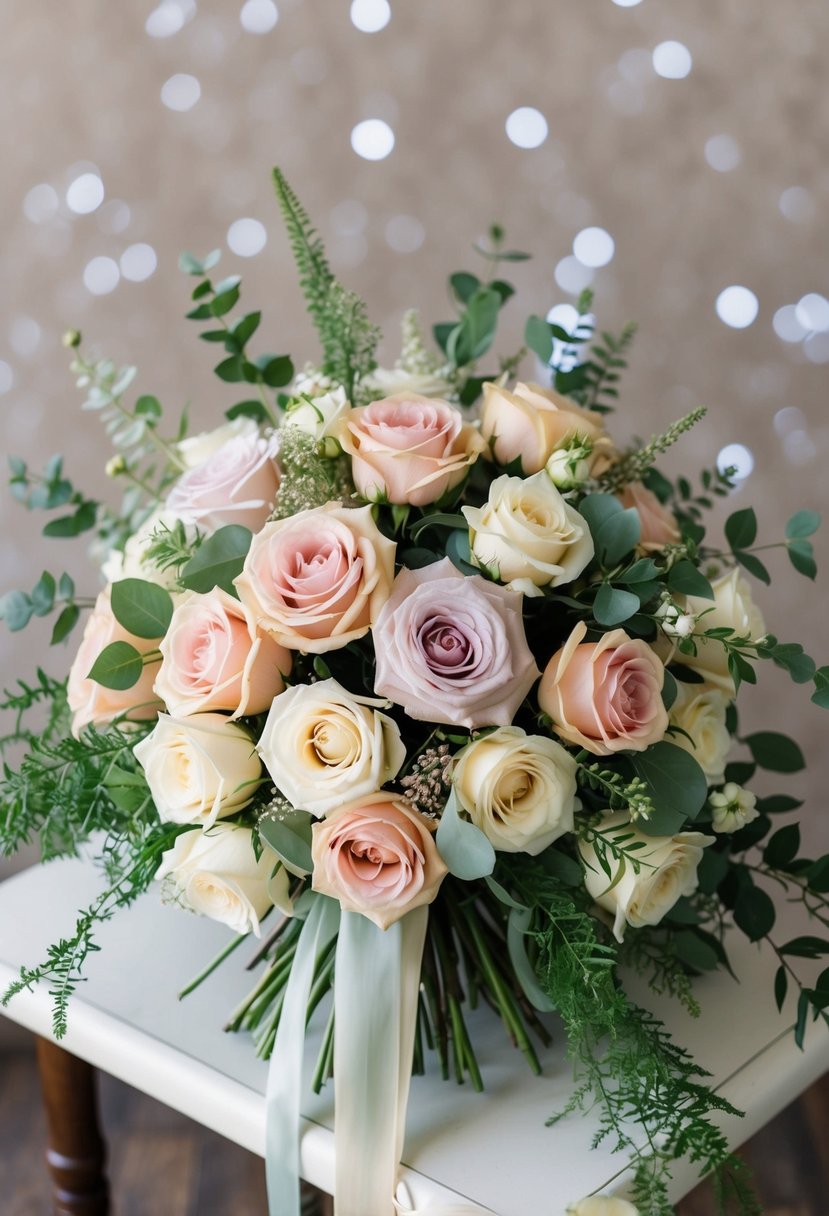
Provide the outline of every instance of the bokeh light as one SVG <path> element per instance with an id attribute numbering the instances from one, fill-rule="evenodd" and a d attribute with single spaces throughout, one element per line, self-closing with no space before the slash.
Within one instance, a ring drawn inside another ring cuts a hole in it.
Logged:
<path id="1" fill-rule="evenodd" d="M 716 302 L 716 312 L 722 322 L 732 328 L 741 329 L 750 326 L 756 318 L 759 310 L 759 304 L 756 294 L 746 287 L 739 285 L 731 285 L 720 292 Z"/>
<path id="2" fill-rule="evenodd" d="M 374 118 L 365 120 L 355 125 L 351 133 L 351 145 L 355 153 L 364 159 L 372 161 L 382 160 L 388 156 L 395 146 L 395 136 L 390 125 L 381 119 Z"/>
<path id="3" fill-rule="evenodd" d="M 541 112 L 534 108 L 525 106 L 517 108 L 507 117 L 505 125 L 506 133 L 510 141 L 515 145 L 523 149 L 533 149 L 543 144 L 548 134 L 548 127 L 547 120 Z"/>

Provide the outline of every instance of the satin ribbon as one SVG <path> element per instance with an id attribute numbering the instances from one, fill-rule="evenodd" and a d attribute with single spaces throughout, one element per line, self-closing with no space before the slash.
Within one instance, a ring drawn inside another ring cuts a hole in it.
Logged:
<path id="1" fill-rule="evenodd" d="M 453 1204 L 429 1204 L 424 1208 L 415 1208 L 409 1191 L 405 1183 L 400 1182 L 394 1204 L 395 1216 L 480 1216 L 483 1211 L 490 1211 L 479 1206 L 463 1203 Z"/>

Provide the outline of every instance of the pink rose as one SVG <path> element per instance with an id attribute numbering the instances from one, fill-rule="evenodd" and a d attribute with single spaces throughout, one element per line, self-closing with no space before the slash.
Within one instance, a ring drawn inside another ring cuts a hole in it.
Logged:
<path id="1" fill-rule="evenodd" d="M 605 432 L 602 415 L 579 407 L 574 401 L 560 393 L 536 385 L 518 382 L 513 391 L 492 383 L 484 384 L 484 400 L 481 411 L 481 434 L 490 446 L 495 460 L 502 465 L 507 465 L 520 456 L 524 475 L 528 476 L 542 470 L 553 452 L 563 448 L 576 437 L 590 441 L 592 450 L 588 463 L 590 474 L 596 476 L 609 467 L 615 451 Z"/>
<path id="2" fill-rule="evenodd" d="M 436 825 L 389 791 L 380 791 L 342 806 L 312 827 L 313 889 L 338 900 L 344 910 L 360 913 L 385 929 L 412 909 L 433 902 L 447 869 L 435 845 L 432 833 Z"/>
<path id="3" fill-rule="evenodd" d="M 640 546 L 645 551 L 659 550 L 670 544 L 677 544 L 681 538 L 674 513 L 659 501 L 656 495 L 641 482 L 628 483 L 617 496 L 619 500 L 626 509 L 633 507 L 638 513 L 641 527 Z"/>
<path id="4" fill-rule="evenodd" d="M 522 616 L 522 595 L 477 576 L 464 576 L 446 559 L 415 571 L 402 569 L 374 628 L 376 659 L 375 692 L 400 704 L 411 718 L 472 728 L 491 725 L 509 726 L 520 704 L 539 674 L 526 641 Z"/>
<path id="5" fill-rule="evenodd" d="M 168 495 L 166 508 L 186 524 L 191 524 L 207 532 L 212 532 L 225 525 L 238 524 L 256 532 L 263 526 L 272 511 L 280 480 L 280 473 L 276 462 L 277 440 L 273 436 L 267 439 L 253 433 L 231 439 L 197 465 L 183 473 Z"/>
<path id="6" fill-rule="evenodd" d="M 344 646 L 366 634 L 373 625 L 390 592 L 394 574 L 395 544 L 376 527 L 369 506 L 351 510 L 338 503 L 330 503 L 266 525 L 254 538 L 241 574 L 235 581 L 242 603 L 247 606 L 259 627 L 288 649 L 319 653 Z"/>
<path id="7" fill-rule="evenodd" d="M 143 654 L 156 650 L 158 641 L 138 638 L 126 631 L 116 619 L 111 609 L 110 596 L 111 585 L 108 585 L 98 596 L 85 628 L 80 646 L 70 669 L 67 692 L 68 705 L 73 714 L 72 733 L 77 738 L 82 728 L 90 724 L 103 725 L 128 712 L 132 720 L 154 719 L 163 706 L 153 691 L 153 683 L 159 668 L 159 660 L 146 664 L 137 683 L 124 691 L 109 689 L 87 677 L 99 654 L 110 644 L 117 641 L 127 642 Z"/>
<path id="8" fill-rule="evenodd" d="M 233 717 L 264 712 L 270 708 L 273 698 L 285 689 L 284 677 L 291 671 L 292 654 L 255 626 L 251 613 L 245 606 L 217 586 L 207 594 L 192 594 L 177 605 L 167 632 L 159 647 L 163 657 L 154 688 L 172 714 L 180 717 L 210 711 L 227 711 Z"/>
<path id="9" fill-rule="evenodd" d="M 484 447 L 476 429 L 464 421 L 460 410 L 446 402 L 414 394 L 401 393 L 352 410 L 340 420 L 336 436 L 352 460 L 352 476 L 361 496 L 369 500 L 421 506 L 431 503 L 459 484 Z"/>
<path id="10" fill-rule="evenodd" d="M 663 665 L 651 648 L 642 639 L 631 639 L 621 628 L 608 632 L 596 643 L 582 643 L 587 630 L 584 622 L 578 622 L 566 644 L 551 659 L 542 677 L 538 692 L 539 706 L 553 719 L 553 728 L 560 737 L 597 755 L 608 755 L 621 750 L 642 751 L 663 737 L 668 727 L 668 716 L 661 697 L 664 675 Z"/>

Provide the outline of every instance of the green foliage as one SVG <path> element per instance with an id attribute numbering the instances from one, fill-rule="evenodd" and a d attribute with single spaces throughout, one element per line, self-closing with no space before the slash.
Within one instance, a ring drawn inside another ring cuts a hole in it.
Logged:
<path id="1" fill-rule="evenodd" d="M 124 641 L 116 641 L 106 646 L 96 659 L 86 676 L 104 687 L 120 691 L 126 690 L 134 686 L 140 679 L 143 669 L 143 661 L 141 653 L 132 645 Z"/>
<path id="2" fill-rule="evenodd" d="M 441 856 L 455 877 L 468 881 L 491 875 L 495 865 L 496 855 L 492 844 L 478 827 L 460 815 L 454 790 L 452 790 L 442 814 L 437 832 L 436 841 Z"/>
<path id="3" fill-rule="evenodd" d="M 191 559 L 181 568 L 180 579 L 182 586 L 189 590 L 206 593 L 218 586 L 230 594 L 235 596 L 234 579 L 242 572 L 244 561 L 252 541 L 252 532 L 240 525 L 226 525 L 202 542 Z"/>
<path id="4" fill-rule="evenodd" d="M 17 456 L 9 456 L 11 475 L 9 483 L 12 496 L 22 505 L 31 510 L 40 509 L 52 511 L 70 505 L 72 512 L 51 520 L 43 527 L 43 535 L 55 538 L 75 537 L 94 527 L 97 520 L 99 504 L 79 491 L 65 475 L 62 456 L 56 455 L 48 461 L 41 474 L 32 473 L 25 462 Z"/>
<path id="5" fill-rule="evenodd" d="M 793 739 L 779 732 L 763 731 L 753 733 L 744 739 L 756 763 L 767 770 L 784 773 L 790 773 L 798 771 L 805 767 L 805 761 L 801 749 Z"/>
<path id="6" fill-rule="evenodd" d="M 631 760 L 634 771 L 644 783 L 654 807 L 654 812 L 642 825 L 643 831 L 655 835 L 671 835 L 681 830 L 684 823 L 695 818 L 705 803 L 708 792 L 707 779 L 696 759 L 688 752 L 667 741 L 661 741 L 641 752 L 634 754 Z"/>
<path id="7" fill-rule="evenodd" d="M 204 538 L 197 530 L 189 530 L 181 520 L 175 520 L 171 527 L 162 521 L 155 529 L 146 550 L 144 561 L 161 571 L 172 569 L 177 572 L 192 559 Z"/>
<path id="8" fill-rule="evenodd" d="M 581 787 L 595 792 L 600 795 L 601 808 L 608 807 L 612 810 L 628 809 L 633 819 L 647 818 L 654 813 L 654 806 L 647 789 L 645 782 L 638 777 L 631 778 L 616 770 L 604 767 L 598 762 L 585 763 L 588 752 L 580 752 L 577 758 L 578 763 L 577 778 Z"/>
<path id="9" fill-rule="evenodd" d="M 609 569 L 615 566 L 629 554 L 639 541 L 641 525 L 638 513 L 634 508 L 625 509 L 612 494 L 601 493 L 588 495 L 579 503 L 579 512 L 587 522 L 593 539 L 597 558 L 601 567 Z"/>
<path id="10" fill-rule="evenodd" d="M 51 643 L 56 644 L 67 637 L 80 618 L 80 607 L 75 601 L 75 585 L 73 580 L 66 572 L 57 579 L 45 570 L 30 593 L 13 590 L 0 597 L 0 618 L 12 632 L 21 630 L 27 626 L 33 617 L 44 617 L 57 610 L 59 614 L 52 631 Z"/>
<path id="11" fill-rule="evenodd" d="M 631 482 L 640 481 L 659 456 L 676 443 L 680 438 L 707 414 L 706 407 L 698 407 L 672 424 L 661 434 L 652 436 L 648 443 L 628 453 L 599 478 L 599 484 L 602 490 L 612 494 Z"/>
<path id="12" fill-rule="evenodd" d="M 173 601 L 168 591 L 154 583 L 136 578 L 120 579 L 111 586 L 111 607 L 116 620 L 131 634 L 139 638 L 152 640 L 162 638 L 168 629 L 173 613 Z"/>
<path id="13" fill-rule="evenodd" d="M 310 874 L 313 869 L 313 862 L 311 854 L 312 818 L 308 812 L 292 808 L 276 813 L 267 813 L 258 820 L 257 829 L 260 837 L 280 858 L 292 873 Z"/>

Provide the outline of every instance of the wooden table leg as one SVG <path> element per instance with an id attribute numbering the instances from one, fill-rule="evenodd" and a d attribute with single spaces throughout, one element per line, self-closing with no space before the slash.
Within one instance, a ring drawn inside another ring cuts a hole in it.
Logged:
<path id="1" fill-rule="evenodd" d="M 108 1186 L 104 1171 L 105 1146 L 99 1130 L 94 1068 L 60 1048 L 54 1041 L 38 1038 L 36 1042 L 37 1058 L 48 1128 L 47 1162 L 53 1184 L 53 1203 L 56 1216 L 106 1216 L 109 1211 Z"/>

